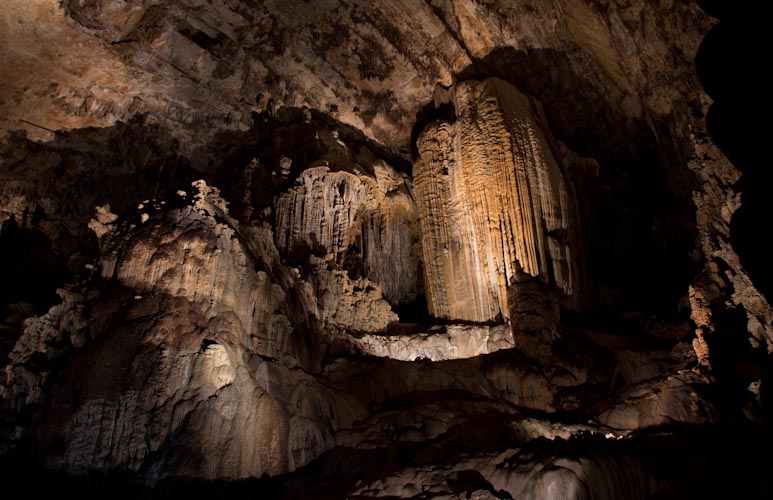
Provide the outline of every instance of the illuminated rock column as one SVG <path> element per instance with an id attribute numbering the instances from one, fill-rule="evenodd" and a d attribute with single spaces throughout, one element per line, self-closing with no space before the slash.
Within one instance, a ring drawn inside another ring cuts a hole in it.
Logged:
<path id="1" fill-rule="evenodd" d="M 476 322 L 498 321 L 508 317 L 507 287 L 519 266 L 527 273 L 554 285 L 567 296 L 575 293 L 575 264 L 572 257 L 574 203 L 570 198 L 566 176 L 552 149 L 538 105 L 511 85 L 499 79 L 489 79 L 483 82 L 469 81 L 459 84 L 455 90 L 456 122 L 432 122 L 418 138 L 419 158 L 414 167 L 415 196 L 420 215 L 427 296 L 431 314 L 438 318 Z"/>

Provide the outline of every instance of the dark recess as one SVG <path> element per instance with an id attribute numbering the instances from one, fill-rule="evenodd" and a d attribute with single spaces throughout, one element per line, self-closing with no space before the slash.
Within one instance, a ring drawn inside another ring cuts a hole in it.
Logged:
<path id="1" fill-rule="evenodd" d="M 731 242 L 755 286 L 770 300 L 773 296 L 773 264 L 767 244 L 767 232 L 773 212 L 773 205 L 769 191 L 773 177 L 766 139 L 771 126 L 764 124 L 770 111 L 769 97 L 770 79 L 767 66 L 760 62 L 769 59 L 767 47 L 770 42 L 762 40 L 765 31 L 755 3 L 749 1 L 731 2 L 704 0 L 698 3 L 707 12 L 721 20 L 706 36 L 695 59 L 698 75 L 706 91 L 714 100 L 707 117 L 707 128 L 714 142 L 744 175 L 738 187 L 743 191 L 741 208 L 734 214 L 731 224 Z"/>
<path id="2" fill-rule="evenodd" d="M 63 283 L 68 275 L 65 256 L 58 255 L 54 252 L 48 239 L 37 227 L 36 222 L 30 221 L 20 226 L 12 217 L 0 225 L 0 281 L 3 285 L 0 289 L 0 307 L 13 302 L 28 302 L 34 306 L 36 315 L 44 313 L 46 308 L 57 300 L 55 289 Z"/>
<path id="3" fill-rule="evenodd" d="M 456 115 L 454 107 L 452 103 L 443 103 L 436 107 L 432 102 L 424 106 L 416 115 L 416 120 L 411 132 L 411 157 L 414 162 L 418 157 L 417 141 L 420 135 L 428 124 L 438 121 L 454 122 L 456 119 Z"/>
<path id="4" fill-rule="evenodd" d="M 708 13 L 721 21 L 704 37 L 696 58 L 696 71 L 706 91 L 714 101 L 707 116 L 707 129 L 714 142 L 744 175 L 736 187 L 742 192 L 741 207 L 733 216 L 730 227 L 731 243 L 755 287 L 770 301 L 773 296 L 773 264 L 768 245 L 770 221 L 773 216 L 773 200 L 769 192 L 773 177 L 766 141 L 770 128 L 765 121 L 770 114 L 769 94 L 770 80 L 766 65 L 760 63 L 769 59 L 765 16 L 760 16 L 759 3 L 746 0 L 730 2 L 718 0 L 699 0 L 698 4 Z M 711 350 L 717 376 L 720 399 L 728 409 L 746 401 L 738 401 L 750 380 L 762 378 L 760 394 L 767 432 L 759 438 L 769 446 L 773 441 L 772 420 L 773 402 L 773 355 L 766 356 L 749 348 L 745 315 L 740 312 L 722 311 L 718 321 L 718 333 L 712 341 Z M 729 414 L 725 418 L 738 419 L 738 414 Z M 769 478 L 773 470 L 768 463 L 767 473 Z"/>

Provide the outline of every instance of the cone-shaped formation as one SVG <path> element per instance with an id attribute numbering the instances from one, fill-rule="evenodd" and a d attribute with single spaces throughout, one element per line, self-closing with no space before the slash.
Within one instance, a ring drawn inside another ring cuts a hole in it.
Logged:
<path id="1" fill-rule="evenodd" d="M 479 322 L 489 322 L 508 317 L 506 288 L 520 265 L 531 276 L 538 276 L 553 284 L 567 295 L 576 294 L 577 276 L 573 254 L 575 205 L 566 174 L 551 147 L 553 142 L 537 104 L 508 83 L 498 79 L 489 79 L 483 82 L 469 81 L 459 84 L 455 90 L 456 123 L 438 122 L 429 125 L 418 139 L 419 158 L 414 168 L 416 199 L 420 213 L 427 296 L 431 314 L 439 318 Z"/>

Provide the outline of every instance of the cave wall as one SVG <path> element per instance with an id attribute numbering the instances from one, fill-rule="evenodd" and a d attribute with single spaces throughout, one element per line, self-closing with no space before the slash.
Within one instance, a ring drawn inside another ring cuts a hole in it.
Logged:
<path id="1" fill-rule="evenodd" d="M 348 486 L 350 492 L 411 497 L 405 476 L 445 494 L 457 484 L 432 482 L 447 461 L 479 471 L 487 494 L 541 492 L 553 483 L 576 495 L 592 491 L 660 492 L 658 480 L 642 480 L 643 461 L 618 451 L 578 464 L 570 447 L 541 458 L 506 451 L 574 435 L 613 440 L 666 425 L 703 425 L 723 420 L 758 422 L 764 359 L 773 344 L 773 316 L 767 299 L 737 253 L 741 173 L 709 135 L 705 121 L 711 102 L 692 69 L 698 44 L 714 22 L 693 3 L 585 0 L 344 2 L 114 1 L 7 0 L 0 13 L 0 111 L 0 244 L 2 248 L 2 431 L 0 453 L 22 451 L 37 464 L 74 473 L 123 471 L 152 484 L 167 478 L 235 479 L 289 473 L 322 457 L 328 472 L 367 456 L 407 475 Z M 9 283 L 40 279 L 40 291 Z M 563 471 L 543 476 L 539 464 Z M 400 460 L 418 457 L 415 469 Z"/>

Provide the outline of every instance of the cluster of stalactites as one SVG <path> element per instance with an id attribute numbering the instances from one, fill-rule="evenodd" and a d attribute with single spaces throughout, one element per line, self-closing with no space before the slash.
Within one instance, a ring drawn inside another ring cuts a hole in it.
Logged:
<path id="1" fill-rule="evenodd" d="M 506 289 L 520 267 L 529 274 L 543 279 L 568 296 L 576 292 L 575 264 L 572 250 L 574 229 L 574 202 L 571 198 L 566 175 L 554 153 L 536 103 L 503 80 L 490 79 L 483 82 L 471 81 L 460 83 L 454 91 L 456 122 L 432 122 L 418 139 L 419 158 L 414 167 L 415 196 L 420 215 L 427 296 L 431 315 L 439 318 L 477 322 L 499 321 L 508 317 Z"/>

